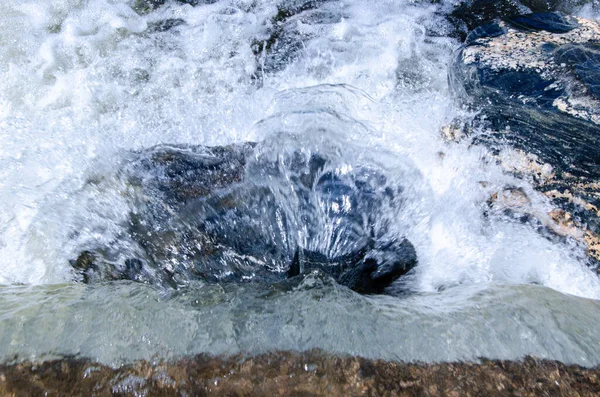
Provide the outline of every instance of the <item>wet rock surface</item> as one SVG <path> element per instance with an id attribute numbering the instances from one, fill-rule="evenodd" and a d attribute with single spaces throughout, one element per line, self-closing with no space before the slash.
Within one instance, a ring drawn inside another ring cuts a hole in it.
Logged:
<path id="1" fill-rule="evenodd" d="M 252 42 L 252 50 L 257 59 L 258 68 L 256 78 L 260 79 L 262 74 L 276 72 L 281 70 L 298 58 L 304 47 L 304 42 L 319 35 L 328 26 L 339 22 L 343 18 L 339 11 L 339 6 L 336 1 L 328 0 L 293 0 L 280 2 L 277 6 L 277 13 L 271 20 L 267 22 L 261 34 Z"/>
<path id="2" fill-rule="evenodd" d="M 489 134 L 482 136 L 479 140 L 498 141 L 508 141 L 519 148 L 534 153 L 557 169 L 578 176 L 595 178 L 600 175 L 599 154 L 597 150 L 600 116 L 594 74 L 600 72 L 600 66 L 597 47 L 600 42 L 600 26 L 594 21 L 548 13 L 516 17 L 483 26 L 470 33 L 465 47 L 459 51 L 456 61 L 452 68 L 451 82 L 460 99 L 471 107 L 483 107 L 483 113 L 478 120 L 485 127 L 489 127 Z"/>
<path id="3" fill-rule="evenodd" d="M 168 0 L 137 0 L 133 6 L 134 10 L 142 14 L 150 12 L 166 4 Z M 179 4 L 187 4 L 193 6 L 204 4 L 210 4 L 214 3 L 219 0 L 174 0 Z"/>
<path id="4" fill-rule="evenodd" d="M 567 14 L 571 14 L 587 5 L 593 9 L 597 10 L 599 6 L 598 1 L 574 0 L 569 1 L 551 0 L 516 0 L 504 1 L 482 0 L 468 0 L 459 2 L 451 11 L 448 15 L 448 19 L 452 27 L 451 35 L 464 40 L 467 36 L 469 32 L 496 19 L 505 19 L 519 16 L 530 13 L 562 12 Z"/>
<path id="5" fill-rule="evenodd" d="M 499 152 L 508 147 L 521 151 L 541 167 L 550 168 L 545 177 L 532 172 L 525 176 L 532 178 L 537 187 L 549 196 L 557 207 L 568 213 L 568 217 L 582 230 L 591 255 L 597 259 L 598 255 L 595 247 L 600 227 L 599 216 L 600 196 L 596 181 L 600 176 L 600 97 L 597 86 L 600 69 L 600 27 L 596 21 L 554 13 L 538 13 L 509 17 L 478 27 L 469 34 L 464 45 L 458 52 L 450 74 L 451 85 L 460 101 L 470 109 L 480 111 L 462 131 L 470 131 L 473 143 L 486 145 Z"/>
<path id="6" fill-rule="evenodd" d="M 132 209 L 123 233 L 107 246 L 90 246 L 70 263 L 85 283 L 123 279 L 173 287 L 195 280 L 214 282 L 260 282 L 273 283 L 318 271 L 360 293 L 382 293 L 384 289 L 417 264 L 416 252 L 408 240 L 388 234 L 388 212 L 400 203 L 402 187 L 392 185 L 378 169 L 367 167 L 353 167 L 337 162 L 335 156 L 298 150 L 273 154 L 267 145 L 249 143 L 218 147 L 161 145 L 132 155 L 117 176 L 127 188 L 126 195 Z"/>
<path id="7" fill-rule="evenodd" d="M 166 363 L 154 364 L 143 361 L 117 368 L 113 368 L 78 358 L 68 358 L 36 364 L 27 362 L 18 364 L 0 366 L 0 394 L 10 396 L 60 395 L 64 396 L 87 395 L 93 396 L 120 395 L 170 396 L 175 395 L 287 395 L 347 395 L 442 396 L 480 395 L 493 396 L 518 396 L 561 395 L 596 396 L 600 391 L 600 369 L 590 369 L 558 362 L 526 358 L 521 362 L 484 360 L 480 363 L 409 364 L 352 357 L 340 357 L 317 351 L 303 353 L 276 352 L 253 357 L 236 356 L 228 358 L 202 356 Z"/>

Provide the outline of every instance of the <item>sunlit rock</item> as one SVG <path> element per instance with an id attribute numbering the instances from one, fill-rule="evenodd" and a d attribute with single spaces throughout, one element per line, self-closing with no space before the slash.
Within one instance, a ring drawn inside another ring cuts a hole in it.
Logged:
<path id="1" fill-rule="evenodd" d="M 564 210 L 573 214 L 573 222 L 595 234 L 599 232 L 598 211 L 600 204 L 596 182 L 600 176 L 600 91 L 598 84 L 600 73 L 600 26 L 596 21 L 554 13 L 538 13 L 506 18 L 478 27 L 470 33 L 464 46 L 458 50 L 450 75 L 451 84 L 458 99 L 468 108 L 480 112 L 470 123 L 470 130 L 480 131 L 471 135 L 474 143 L 483 143 L 499 151 L 508 147 L 521 150 L 529 156 L 533 156 L 552 171 L 552 177 L 537 181 L 538 187 L 544 191 L 557 191 L 561 194 L 574 195 L 573 199 L 565 200 L 557 197 L 554 202 Z"/>

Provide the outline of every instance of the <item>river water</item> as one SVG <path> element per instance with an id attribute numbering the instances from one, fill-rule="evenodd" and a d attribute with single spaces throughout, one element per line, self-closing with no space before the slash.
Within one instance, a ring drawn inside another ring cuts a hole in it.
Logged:
<path id="1" fill-rule="evenodd" d="M 552 205 L 527 182 L 510 175 L 481 147 L 443 140 L 441 130 L 457 116 L 468 117 L 454 102 L 447 83 L 447 68 L 460 42 L 447 36 L 449 29 L 442 15 L 451 3 L 379 0 L 326 1 L 282 20 L 277 7 L 293 8 L 299 1 L 225 0 L 192 6 L 171 1 L 149 13 L 135 1 L 78 0 L 6 1 L 0 2 L 0 268 L 0 360 L 79 355 L 115 365 L 138 358 L 161 359 L 201 353 L 222 354 L 317 348 L 375 358 L 430 361 L 489 358 L 518 358 L 528 354 L 587 365 L 599 365 L 600 279 L 586 266 L 583 248 L 574 241 L 549 238 L 531 225 L 489 211 L 488 198 L 508 186 L 525 191 L 535 213 L 548 213 Z M 195 282 L 174 292 L 126 281 L 88 285 L 77 282 L 69 261 L 91 242 L 111 244 L 130 210 L 113 175 L 127 153 L 163 143 L 221 145 L 250 141 L 273 142 L 279 149 L 333 147 L 349 165 L 373 164 L 404 187 L 402 209 L 391 214 L 392 232 L 407 237 L 416 248 L 419 264 L 402 282 L 403 294 L 361 296 L 318 275 L 308 275 L 292 292 L 256 284 L 218 285 Z M 504 162 L 519 165 L 523 158 L 508 150 L 501 153 Z M 279 31 L 277 44 L 269 44 L 272 31 Z"/>

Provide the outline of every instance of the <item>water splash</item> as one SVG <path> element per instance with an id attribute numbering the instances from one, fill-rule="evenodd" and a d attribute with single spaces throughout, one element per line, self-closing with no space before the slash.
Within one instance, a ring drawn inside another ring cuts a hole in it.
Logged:
<path id="1" fill-rule="evenodd" d="M 485 304 L 490 323 L 476 323 L 478 303 L 456 303 L 451 296 L 475 288 L 495 290 L 498 285 L 538 284 L 578 296 L 600 299 L 600 282 L 585 264 L 582 246 L 536 231 L 537 226 L 489 209 L 489 197 L 508 188 L 522 190 L 538 214 L 550 211 L 549 202 L 526 182 L 505 173 L 483 148 L 442 140 L 440 130 L 462 111 L 456 108 L 448 91 L 445 69 L 458 42 L 442 35 L 445 21 L 437 14 L 440 5 L 414 1 L 324 2 L 288 18 L 281 28 L 294 43 L 294 55 L 278 57 L 277 68 L 265 68 L 265 52 L 256 52 L 256 43 L 270 40 L 280 9 L 269 1 L 225 0 L 195 7 L 171 1 L 149 13 L 136 13 L 134 1 L 74 0 L 29 2 L 10 0 L 1 3 L 0 55 L 0 191 L 0 284 L 69 284 L 74 278 L 69 262 L 85 244 L 110 244 L 121 234 L 133 207 L 121 193 L 129 188 L 123 179 L 115 178 L 132 154 L 159 144 L 215 146 L 247 142 L 264 142 L 264 156 L 280 153 L 325 151 L 334 154 L 341 173 L 345 166 L 374 168 L 385 175 L 389 183 L 403 187 L 401 210 L 385 212 L 390 234 L 407 237 L 414 245 L 420 262 L 414 273 L 396 286 L 412 292 L 410 314 L 384 326 L 374 317 L 345 317 L 346 323 L 359 322 L 357 334 L 382 336 L 364 324 L 373 321 L 394 336 L 400 323 L 429 313 L 426 307 L 467 307 L 455 323 L 472 321 L 474 339 L 505 313 L 507 319 L 515 307 L 525 311 L 520 321 L 536 323 L 535 309 L 579 303 L 595 313 L 594 304 L 533 287 L 506 287 L 546 293 L 550 302 L 529 292 L 498 307 L 504 296 L 490 292 Z M 517 336 L 497 330 L 498 343 L 470 345 L 450 323 L 441 321 L 431 338 L 443 341 L 445 329 L 455 330 L 447 345 L 457 344 L 449 360 L 485 354 L 502 358 L 525 352 L 575 360 L 576 343 L 568 343 L 578 331 L 561 333 L 563 352 L 552 349 L 553 335 L 535 333 L 544 327 L 520 328 L 520 346 L 509 347 Z M 284 327 L 276 348 L 317 346 L 309 331 L 327 324 L 330 347 L 347 342 L 342 352 L 368 354 L 356 347 L 370 338 L 335 341 L 340 332 L 325 316 L 336 316 L 360 305 L 384 314 L 390 302 L 361 300 L 349 292 L 348 305 L 337 306 L 338 295 L 318 295 L 337 309 L 314 318 L 313 328 Z M 236 341 L 242 327 L 259 330 L 264 317 L 253 317 L 241 325 L 230 325 L 243 309 L 226 318 L 207 316 L 230 336 L 220 339 L 193 324 L 201 320 L 186 307 L 172 310 L 189 314 L 188 323 L 194 330 L 172 352 L 181 352 L 196 339 L 207 342 L 188 351 L 228 352 L 227 344 L 251 345 L 252 331 Z M 117 301 L 109 301 L 122 316 L 149 316 L 148 324 L 173 319 L 160 316 L 160 305 L 152 297 L 145 308 L 141 302 L 137 311 L 129 312 Z M 112 356 L 120 354 L 103 346 L 115 336 L 109 332 L 93 341 L 85 353 Z M 556 319 L 556 328 L 593 330 L 584 317 L 572 320 Z M 386 358 L 419 358 L 408 342 Z M 39 346 L 28 350 L 24 340 L 10 344 L 17 333 L 5 332 L 6 346 L 19 346 L 28 352 L 40 353 Z M 111 291 L 70 285 L 81 295 L 103 296 Z M 292 295 L 270 308 L 271 313 L 299 304 Z M 19 329 L 10 319 L 21 309 L 3 314 L 4 329 Z M 408 336 L 431 326 L 426 317 L 417 329 L 404 329 Z M 19 295 L 11 289 L 8 295 L 22 296 L 25 307 L 38 295 Z M 285 311 L 291 323 L 311 320 Z M 529 340 L 538 340 L 543 348 L 526 349 Z M 398 339 L 384 339 L 379 346 L 396 346 Z M 104 303 L 77 313 L 104 311 Z M 47 319 L 46 315 L 28 321 L 35 327 Z M 430 351 L 420 358 L 445 358 Z M 169 349 L 170 343 L 161 339 L 156 345 Z M 315 307 L 303 307 L 303 313 L 316 313 Z M 65 313 L 78 302 L 66 301 Z"/>

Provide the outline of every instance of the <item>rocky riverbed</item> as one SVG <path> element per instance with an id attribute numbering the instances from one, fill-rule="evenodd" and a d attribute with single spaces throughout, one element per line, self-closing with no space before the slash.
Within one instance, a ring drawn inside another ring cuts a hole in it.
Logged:
<path id="1" fill-rule="evenodd" d="M 67 358 L 36 364 L 26 362 L 18 364 L 0 366 L 0 394 L 7 396 L 59 395 L 64 396 L 126 396 L 130 395 L 157 396 L 219 395 L 240 396 L 311 396 L 322 395 L 385 396 L 463 396 L 475 395 L 496 396 L 597 396 L 600 391 L 600 369 L 582 367 L 528 357 L 519 362 L 486 360 L 476 363 L 411 364 L 371 360 L 355 357 L 338 357 L 318 351 L 310 351 L 304 353 L 276 352 L 249 358 L 241 356 L 222 358 L 199 356 L 168 363 L 151 363 L 144 361 L 129 365 L 113 368 L 76 358 Z"/>

